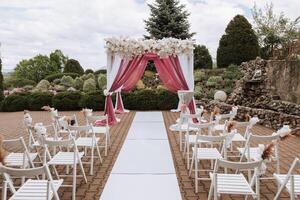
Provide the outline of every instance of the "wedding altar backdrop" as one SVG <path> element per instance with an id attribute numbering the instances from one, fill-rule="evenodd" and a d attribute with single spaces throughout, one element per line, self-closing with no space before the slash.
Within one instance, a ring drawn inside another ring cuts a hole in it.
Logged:
<path id="1" fill-rule="evenodd" d="M 166 38 L 159 40 L 155 40 L 151 39 L 147 40 L 140 40 L 124 38 L 106 38 L 107 68 L 107 88 L 104 92 L 106 97 L 105 104 L 105 113 L 108 117 L 109 126 L 117 123 L 116 114 L 120 114 L 125 112 L 121 96 L 121 92 L 128 92 L 133 89 L 142 77 L 149 60 L 153 60 L 159 76 L 164 85 L 169 91 L 176 92 L 180 90 L 194 90 L 193 61 L 193 56 L 194 42 L 191 40 L 183 40 L 172 38 Z M 188 106 L 191 113 L 195 113 L 195 105 L 193 100 L 187 105 L 179 105 L 178 108 Z M 116 92 L 116 103 L 114 108 L 111 95 Z"/>

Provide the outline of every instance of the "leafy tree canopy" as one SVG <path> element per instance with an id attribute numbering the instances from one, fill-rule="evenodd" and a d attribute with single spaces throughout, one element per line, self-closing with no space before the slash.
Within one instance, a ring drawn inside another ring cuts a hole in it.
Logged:
<path id="1" fill-rule="evenodd" d="M 74 59 L 69 59 L 66 63 L 65 67 L 63 72 L 66 73 L 76 73 L 81 75 L 84 74 L 84 70 L 78 61 Z"/>
<path id="2" fill-rule="evenodd" d="M 195 45 L 194 54 L 194 68 L 196 69 L 207 68 L 208 69 L 212 68 L 212 64 L 213 64 L 211 55 L 210 54 L 208 50 L 205 45 Z"/>

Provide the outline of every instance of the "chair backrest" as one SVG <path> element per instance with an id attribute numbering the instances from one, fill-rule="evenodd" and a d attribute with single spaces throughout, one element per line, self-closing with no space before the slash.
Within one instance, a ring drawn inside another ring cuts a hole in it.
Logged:
<path id="1" fill-rule="evenodd" d="M 19 147 L 17 148 L 22 147 L 22 150 L 21 151 L 29 153 L 28 149 L 24 140 L 23 137 L 19 137 L 21 138 L 11 139 L 3 140 L 3 141 L 2 145 L 4 146 Z"/>
<path id="2" fill-rule="evenodd" d="M 218 159 L 216 165 L 217 166 L 215 170 L 215 172 L 217 171 L 219 167 L 227 168 L 237 170 L 258 169 L 259 169 L 262 163 L 262 160 L 258 161 L 246 162 L 234 162 L 221 159 Z"/>
<path id="3" fill-rule="evenodd" d="M 192 130 L 196 129 L 199 134 L 202 134 L 202 130 L 207 129 L 208 131 L 208 135 L 211 135 L 212 134 L 212 130 L 214 126 L 214 122 L 210 122 L 206 123 L 201 123 L 197 124 L 193 123 L 188 123 L 188 133 L 191 129 Z"/>
<path id="4" fill-rule="evenodd" d="M 72 131 L 72 130 L 80 132 L 85 131 L 83 132 L 87 132 L 91 130 L 93 131 L 93 127 L 90 125 L 76 126 L 70 126 L 69 124 L 68 129 L 68 130 Z"/>
<path id="5" fill-rule="evenodd" d="M 180 114 L 179 123 L 180 125 L 192 122 L 195 117 L 199 122 L 201 120 L 202 114 L 198 113 L 196 114 L 192 114 L 181 112 Z"/>
<path id="6" fill-rule="evenodd" d="M 105 121 L 108 122 L 108 116 L 106 115 L 92 115 L 90 116 L 86 116 L 87 124 L 91 124 L 97 121 L 107 120 Z"/>
<path id="7" fill-rule="evenodd" d="M 75 141 L 75 140 L 72 136 L 70 139 L 64 140 L 47 140 L 44 136 L 43 143 L 43 144 L 47 146 L 48 147 L 71 147 L 73 146 L 77 147 Z"/>

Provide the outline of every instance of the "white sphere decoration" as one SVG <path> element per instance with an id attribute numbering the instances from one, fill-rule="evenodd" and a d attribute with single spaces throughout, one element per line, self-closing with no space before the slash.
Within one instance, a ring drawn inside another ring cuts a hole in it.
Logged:
<path id="1" fill-rule="evenodd" d="M 227 95 L 224 91 L 218 90 L 220 91 L 216 91 L 216 93 L 214 95 L 214 100 L 223 101 L 223 102 L 227 99 Z"/>

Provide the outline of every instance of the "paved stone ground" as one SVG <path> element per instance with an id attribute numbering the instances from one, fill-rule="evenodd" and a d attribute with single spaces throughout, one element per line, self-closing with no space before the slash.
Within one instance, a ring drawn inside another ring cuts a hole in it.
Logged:
<path id="1" fill-rule="evenodd" d="M 86 185 L 82 179 L 78 177 L 76 199 L 98 199 L 102 191 L 116 159 L 118 155 L 127 134 L 135 114 L 134 112 L 131 112 L 120 116 L 121 122 L 111 128 L 111 137 L 112 145 L 107 157 L 104 157 L 102 165 L 97 159 L 94 168 L 94 175 L 90 176 L 88 166 L 85 167 L 85 171 L 87 175 L 88 181 Z M 210 182 L 208 181 L 199 181 L 199 192 L 197 195 L 194 191 L 194 180 L 188 176 L 188 172 L 186 168 L 186 164 L 182 155 L 179 150 L 178 137 L 179 136 L 168 130 L 168 127 L 177 120 L 178 114 L 167 112 L 163 112 L 165 122 L 172 151 L 177 174 L 179 184 L 183 199 L 188 200 L 207 199 Z M 15 112 L 11 113 L 0 113 L 0 134 L 6 139 L 14 138 L 23 136 L 27 142 L 28 137 L 23 128 L 22 122 L 23 114 L 22 112 Z M 280 150 L 281 172 L 283 173 L 287 172 L 295 156 L 300 156 L 300 138 L 295 136 L 288 139 L 280 144 Z M 274 195 L 277 190 L 276 182 L 272 181 L 263 181 L 261 184 L 261 199 L 273 199 Z M 42 122 L 46 124 L 50 123 L 50 115 L 46 112 L 31 112 L 34 122 Z M 71 188 L 64 188 L 59 191 L 61 199 L 64 200 L 71 199 Z M 271 134 L 273 130 L 260 126 L 255 126 L 253 131 L 257 134 Z M 79 121 L 82 125 L 84 122 L 82 113 L 78 112 L 60 112 L 61 115 L 70 115 L 74 113 L 78 116 Z M 243 199 L 241 196 L 225 196 L 221 199 Z M 281 199 L 289 199 L 288 194 L 285 192 L 281 195 Z M 67 178 L 64 183 L 71 183 L 71 179 Z M 270 167 L 270 173 L 274 172 L 274 167 Z M 11 147 L 15 150 L 19 147 Z M 59 172 L 64 169 L 59 168 Z"/>

